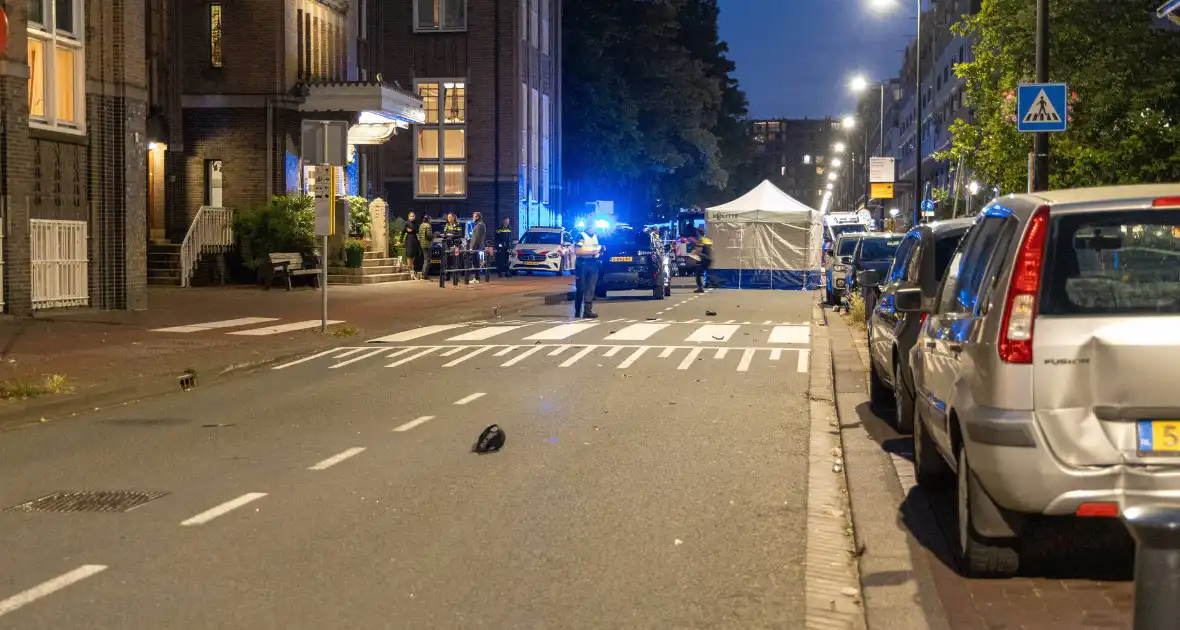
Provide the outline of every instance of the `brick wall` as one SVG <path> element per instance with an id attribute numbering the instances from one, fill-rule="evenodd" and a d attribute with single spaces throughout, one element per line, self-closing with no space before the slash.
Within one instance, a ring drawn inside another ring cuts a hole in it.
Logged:
<path id="1" fill-rule="evenodd" d="M 283 33 L 287 22 L 285 3 L 272 0 L 222 0 L 222 51 L 223 67 L 211 67 L 209 0 L 177 0 L 184 4 L 181 36 L 185 94 L 261 94 L 273 92 L 281 86 L 280 75 L 285 51 Z"/>

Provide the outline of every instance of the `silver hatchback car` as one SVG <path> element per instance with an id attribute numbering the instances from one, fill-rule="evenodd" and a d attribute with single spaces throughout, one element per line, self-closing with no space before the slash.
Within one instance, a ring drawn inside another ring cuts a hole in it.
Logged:
<path id="1" fill-rule="evenodd" d="M 1180 270 L 1180 188 L 1179 184 L 1081 189 L 1004 197 L 985 208 L 955 254 L 936 297 L 924 302 L 919 289 L 900 290 L 894 299 L 898 310 L 923 313 L 925 321 L 910 356 L 916 393 L 914 438 L 916 475 L 921 486 L 957 483 L 959 558 L 963 574 L 998 577 L 1014 574 L 1019 566 L 1019 538 L 1028 515 L 1114 517 L 1137 502 L 1180 499 Z"/>

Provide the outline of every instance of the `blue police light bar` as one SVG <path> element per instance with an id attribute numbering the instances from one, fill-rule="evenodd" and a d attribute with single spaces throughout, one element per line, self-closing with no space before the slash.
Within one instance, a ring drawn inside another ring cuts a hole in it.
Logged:
<path id="1" fill-rule="evenodd" d="M 610 223 L 603 219 L 598 219 L 595 223 L 595 227 L 601 229 L 610 229 Z"/>

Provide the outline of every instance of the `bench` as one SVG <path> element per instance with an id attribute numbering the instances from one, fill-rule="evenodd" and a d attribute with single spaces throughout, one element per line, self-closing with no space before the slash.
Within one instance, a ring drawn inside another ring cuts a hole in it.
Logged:
<path id="1" fill-rule="evenodd" d="M 292 276 L 311 276 L 313 286 L 319 287 L 322 270 L 317 257 L 308 257 L 309 260 L 305 260 L 304 256 L 298 253 L 272 253 L 268 255 L 270 266 L 270 275 L 266 283 L 266 290 L 270 289 L 276 276 L 280 274 L 285 279 L 287 292 L 292 290 Z"/>

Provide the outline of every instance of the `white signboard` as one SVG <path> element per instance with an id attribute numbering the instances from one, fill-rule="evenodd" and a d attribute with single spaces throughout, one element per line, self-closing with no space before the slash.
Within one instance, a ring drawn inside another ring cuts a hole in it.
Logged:
<path id="1" fill-rule="evenodd" d="M 869 169 L 870 183 L 895 183 L 896 178 L 895 171 L 895 159 L 890 157 L 871 157 L 869 163 Z"/>

